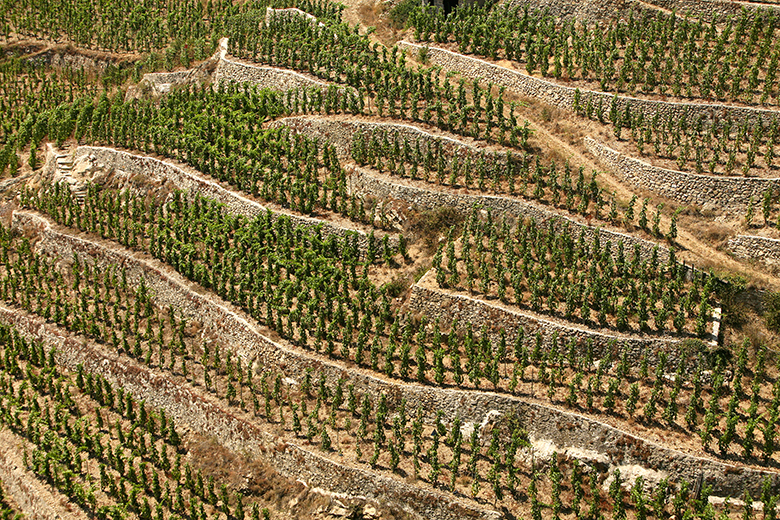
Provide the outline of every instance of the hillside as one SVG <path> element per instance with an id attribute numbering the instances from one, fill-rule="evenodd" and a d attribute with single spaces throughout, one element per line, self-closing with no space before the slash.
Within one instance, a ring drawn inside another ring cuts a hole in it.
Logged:
<path id="1" fill-rule="evenodd" d="M 769 2 L 630 0 L 508 0 L 456 6 L 364 0 L 223 0 L 168 2 L 113 0 L 4 0 L 0 39 L 0 396 L 0 518 L 45 519 L 239 520 L 280 519 L 723 519 L 776 518 L 780 490 L 780 176 L 776 154 L 780 141 L 780 4 Z"/>

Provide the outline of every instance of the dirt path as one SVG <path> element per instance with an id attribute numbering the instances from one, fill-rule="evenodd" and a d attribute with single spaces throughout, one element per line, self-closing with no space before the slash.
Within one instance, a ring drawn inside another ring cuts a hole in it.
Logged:
<path id="1" fill-rule="evenodd" d="M 15 38 L 0 45 L 0 49 L 7 52 L 19 50 L 25 54 L 25 57 L 30 58 L 49 52 L 78 55 L 95 60 L 103 61 L 120 62 L 128 61 L 132 62 L 140 60 L 143 56 L 141 53 L 133 52 L 129 52 L 123 53 L 85 48 L 67 40 L 61 42 L 37 39 L 25 38 L 19 39 Z"/>
<path id="2" fill-rule="evenodd" d="M 705 269 L 711 267 L 745 275 L 760 285 L 772 290 L 780 290 L 780 279 L 767 272 L 756 269 L 745 263 L 737 261 L 730 255 L 721 251 L 697 238 L 690 232 L 681 227 L 678 230 L 677 245 L 682 249 L 678 257 L 689 262 L 696 262 L 698 266 Z M 591 156 L 586 150 L 584 145 L 574 146 L 557 136 L 545 127 L 544 123 L 532 115 L 527 113 L 523 114 L 528 120 L 538 139 L 542 139 L 563 151 L 564 156 L 573 158 L 578 163 L 588 168 L 599 172 L 598 179 L 612 191 L 615 191 L 619 199 L 626 201 L 636 194 L 649 196 L 655 203 L 660 198 L 648 192 L 628 186 Z M 664 213 L 661 220 L 661 229 L 668 229 L 672 218 Z M 674 207 L 668 204 L 667 207 Z"/>

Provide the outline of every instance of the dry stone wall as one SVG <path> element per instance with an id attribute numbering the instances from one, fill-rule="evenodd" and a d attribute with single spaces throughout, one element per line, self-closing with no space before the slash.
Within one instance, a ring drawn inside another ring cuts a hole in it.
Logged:
<path id="1" fill-rule="evenodd" d="M 427 47 L 427 56 L 430 64 L 461 73 L 465 77 L 504 86 L 521 95 L 535 98 L 549 105 L 570 111 L 575 111 L 575 88 L 569 87 L 526 75 L 519 71 L 496 65 L 480 59 L 464 55 L 440 48 L 400 41 L 398 47 L 415 55 L 423 48 Z M 616 103 L 617 107 L 622 113 L 628 105 L 632 114 L 643 113 L 646 119 L 654 117 L 657 113 L 661 118 L 695 118 L 701 115 L 707 120 L 721 119 L 727 117 L 734 121 L 765 122 L 780 117 L 780 112 L 762 109 L 715 104 L 685 103 L 658 101 L 618 96 Z M 610 108 L 614 95 L 603 92 L 581 90 L 581 102 L 583 106 L 590 100 L 594 107 L 600 104 L 606 111 Z"/>
<path id="2" fill-rule="evenodd" d="M 728 240 L 727 245 L 734 255 L 740 258 L 751 260 L 755 259 L 764 263 L 770 266 L 776 266 L 780 265 L 780 240 L 757 236 L 739 235 Z"/>
<path id="3" fill-rule="evenodd" d="M 222 38 L 214 55 L 203 63 L 191 69 L 173 72 L 147 73 L 134 91 L 127 94 L 132 97 L 134 92 L 143 91 L 144 85 L 148 85 L 154 95 L 165 94 L 175 87 L 190 84 L 201 84 L 211 80 L 215 87 L 225 84 L 234 83 L 238 84 L 249 83 L 255 84 L 262 88 L 268 88 L 281 91 L 286 91 L 294 89 L 327 88 L 330 83 L 293 71 L 276 67 L 259 66 L 227 57 L 228 39 Z M 296 9 L 282 11 L 296 11 L 303 13 Z M 337 90 L 346 91 L 342 86 Z M 268 9 L 277 13 L 279 10 Z"/>
<path id="4" fill-rule="evenodd" d="M 183 85 L 192 83 L 205 81 L 208 77 L 208 73 L 201 69 L 188 69 L 188 70 L 172 72 L 150 73 L 145 74 L 139 87 L 142 92 L 144 85 L 149 85 L 153 95 L 157 96 L 170 92 L 172 88 Z"/>
<path id="5" fill-rule="evenodd" d="M 100 346 L 87 342 L 45 322 L 41 318 L 29 316 L 0 304 L 0 322 L 15 326 L 25 337 L 42 341 L 47 352 L 55 348 L 55 362 L 74 370 L 81 364 L 86 372 L 103 376 L 116 388 L 122 388 L 136 399 L 156 408 L 161 408 L 181 426 L 186 426 L 202 435 L 216 438 L 221 444 L 234 451 L 248 453 L 267 461 L 281 474 L 289 478 L 300 479 L 313 487 L 319 487 L 333 492 L 360 496 L 401 509 L 419 518 L 442 520 L 474 519 L 497 520 L 502 516 L 494 511 L 482 509 L 444 494 L 407 484 L 399 480 L 341 464 L 293 443 L 280 443 L 277 437 L 265 432 L 223 409 L 219 405 L 193 392 L 188 385 L 181 384 L 123 357 L 104 353 Z"/>
<path id="6" fill-rule="evenodd" d="M 660 9 L 636 0 L 584 0 L 580 1 L 572 0 L 506 0 L 508 8 L 529 6 L 529 10 L 549 10 L 554 16 L 562 18 L 603 22 L 603 20 L 627 18 L 630 12 L 656 14 Z"/>
<path id="7" fill-rule="evenodd" d="M 766 473 L 745 469 L 740 469 L 715 461 L 693 457 L 649 442 L 587 417 L 504 394 L 398 383 L 380 378 L 371 373 L 356 367 L 349 370 L 320 356 L 291 349 L 264 336 L 244 317 L 217 298 L 200 294 L 177 275 L 168 273 L 156 262 L 123 250 L 110 250 L 99 243 L 60 233 L 50 227 L 44 218 L 29 212 L 14 212 L 14 226 L 40 235 L 36 249 L 60 256 L 67 261 L 76 253 L 81 260 L 101 269 L 117 266 L 125 268 L 129 284 L 138 284 L 143 279 L 154 302 L 161 306 L 174 305 L 191 322 L 195 320 L 217 332 L 229 347 L 245 359 L 254 359 L 258 366 L 280 371 L 296 383 L 308 369 L 323 374 L 332 386 L 340 377 L 355 385 L 356 393 L 377 396 L 383 393 L 388 396 L 391 410 L 405 397 L 409 410 L 419 407 L 425 412 L 428 423 L 436 419 L 436 410 L 443 410 L 448 421 L 459 415 L 465 422 L 480 424 L 495 413 L 518 416 L 532 437 L 543 444 L 552 443 L 564 450 L 579 453 L 586 450 L 613 465 L 633 464 L 653 469 L 663 469 L 674 479 L 694 480 L 701 472 L 715 487 L 715 492 L 724 495 L 740 494 L 745 485 L 758 491 Z"/>
<path id="8" fill-rule="evenodd" d="M 694 18 L 702 17 L 706 20 L 716 17 L 722 22 L 726 18 L 732 16 L 741 16 L 743 9 L 751 20 L 754 16 L 777 16 L 780 12 L 780 6 L 766 3 L 749 2 L 726 0 L 644 0 L 649 4 L 669 11 L 676 10 L 678 14 L 685 15 Z"/>
<path id="9" fill-rule="evenodd" d="M 64 68 L 90 70 L 102 72 L 110 65 L 116 64 L 116 60 L 104 59 L 95 56 L 91 56 L 87 53 L 83 53 L 76 50 L 72 52 L 53 49 L 37 54 L 28 60 L 35 63 L 45 63 L 52 67 L 59 68 Z"/>
<path id="10" fill-rule="evenodd" d="M 269 212 L 269 209 L 256 202 L 230 190 L 224 188 L 215 182 L 207 179 L 195 172 L 155 158 L 137 155 L 111 148 L 101 147 L 81 146 L 76 149 L 75 156 L 77 161 L 87 156 L 93 162 L 101 163 L 109 168 L 146 176 L 158 183 L 168 181 L 187 193 L 192 198 L 198 195 L 212 199 L 224 205 L 226 212 L 235 215 L 241 215 L 252 218 Z M 324 220 L 293 214 L 273 211 L 271 214 L 274 220 L 284 217 L 289 219 L 294 226 L 302 226 L 313 230 L 318 228 L 323 236 L 333 235 L 341 238 L 355 236 L 362 250 L 366 247 L 368 239 L 365 232 L 341 227 Z M 392 238 L 390 244 L 395 244 L 398 239 Z"/>
<path id="11" fill-rule="evenodd" d="M 181 71 L 169 72 L 148 73 L 144 75 L 141 82 L 135 87 L 131 87 L 126 94 L 126 99 L 137 97 L 148 87 L 151 91 L 152 95 L 157 96 L 168 93 L 171 89 L 180 86 L 191 84 L 202 84 L 209 80 L 214 69 L 224 56 L 226 50 L 227 40 L 223 38 L 220 41 L 216 52 L 207 60 L 193 68 Z"/>
<path id="12" fill-rule="evenodd" d="M 316 17 L 311 14 L 296 8 L 273 8 L 267 7 L 266 12 L 265 23 L 269 23 L 272 18 L 299 17 L 308 18 L 313 25 L 325 26 L 324 24 L 318 21 Z"/>
<path id="13" fill-rule="evenodd" d="M 533 219 L 540 225 L 545 226 L 556 225 L 558 230 L 565 228 L 578 237 L 581 233 L 586 241 L 593 242 L 597 235 L 603 248 L 611 241 L 613 249 L 617 247 L 618 242 L 623 241 L 625 252 L 632 252 L 634 247 L 638 245 L 642 258 L 650 258 L 656 249 L 659 261 L 666 262 L 669 257 L 669 249 L 652 242 L 617 232 L 591 227 L 526 200 L 498 196 L 484 195 L 457 194 L 443 191 L 435 191 L 387 179 L 361 168 L 352 166 L 347 169 L 351 171 L 350 186 L 353 192 L 373 196 L 380 199 L 396 199 L 405 201 L 421 210 L 433 210 L 443 207 L 451 207 L 463 212 L 470 212 L 475 206 L 517 219 Z"/>
<path id="14" fill-rule="evenodd" d="M 413 145 L 419 142 L 421 150 L 424 154 L 429 148 L 440 146 L 448 156 L 457 155 L 461 157 L 486 151 L 493 152 L 447 136 L 433 134 L 415 126 L 398 123 L 382 123 L 358 120 L 339 120 L 314 116 L 297 116 L 280 119 L 274 122 L 269 126 L 276 127 L 285 127 L 296 133 L 331 143 L 341 156 L 350 157 L 353 137 L 357 134 L 368 133 L 375 131 L 382 131 L 387 133 L 389 137 L 396 136 L 401 140 L 406 139 Z M 497 159 L 504 159 L 505 154 L 495 153 Z"/>
<path id="15" fill-rule="evenodd" d="M 227 83 L 251 83 L 256 84 L 261 88 L 269 88 L 284 91 L 300 88 L 328 88 L 328 83 L 288 70 L 270 67 L 257 66 L 225 58 L 221 58 L 217 66 L 214 75 L 214 84 L 218 86 Z"/>
<path id="16" fill-rule="evenodd" d="M 28 441 L 18 436 L 8 429 L 0 430 L 0 480 L 2 484 L 3 491 L 14 500 L 27 520 L 85 520 L 89 518 L 82 510 L 74 506 L 63 507 L 69 499 L 38 479 L 34 473 L 26 469 L 22 455 L 22 450 L 32 448 Z"/>
<path id="17" fill-rule="evenodd" d="M 665 352 L 669 358 L 670 371 L 674 371 L 681 358 L 680 340 L 669 337 L 635 336 L 616 334 L 612 335 L 551 320 L 529 312 L 511 309 L 467 296 L 427 287 L 435 277 L 435 270 L 431 269 L 418 283 L 413 286 L 408 305 L 410 310 L 432 318 L 439 318 L 444 326 L 448 326 L 457 318 L 460 323 L 471 323 L 475 331 L 486 327 L 493 340 L 497 342 L 500 331 L 504 329 L 508 344 L 513 344 L 522 327 L 527 338 L 540 333 L 547 348 L 551 345 L 553 337 L 557 338 L 559 349 L 564 349 L 571 340 L 575 340 L 582 354 L 586 353 L 587 344 L 591 343 L 595 356 L 602 357 L 609 349 L 616 353 L 621 348 L 627 348 L 629 363 L 636 368 L 640 366 L 643 355 L 648 354 L 651 365 L 656 364 L 659 352 Z"/>
<path id="18" fill-rule="evenodd" d="M 623 154 L 586 136 L 583 140 L 587 148 L 599 161 L 628 182 L 639 188 L 648 190 L 681 203 L 700 206 L 711 205 L 721 209 L 741 209 L 747 206 L 751 198 L 757 204 L 769 188 L 776 194 L 780 189 L 780 179 L 771 179 L 702 175 L 661 168 Z"/>
<path id="19" fill-rule="evenodd" d="M 744 8 L 750 18 L 765 12 L 778 12 L 779 6 L 759 3 L 724 0 L 585 0 L 581 1 L 569 0 L 511 0 L 507 2 L 511 7 L 518 6 L 522 7 L 527 6 L 531 9 L 548 10 L 557 17 L 600 22 L 606 19 L 627 19 L 632 14 L 636 18 L 645 14 L 654 15 L 663 12 L 669 12 L 676 10 L 679 15 L 687 15 L 696 18 L 703 17 L 706 21 L 716 17 L 722 21 L 725 17 L 739 15 Z"/>

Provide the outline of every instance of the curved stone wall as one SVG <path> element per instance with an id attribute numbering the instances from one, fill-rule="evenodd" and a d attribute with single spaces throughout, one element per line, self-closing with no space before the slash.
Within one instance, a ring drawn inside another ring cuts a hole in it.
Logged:
<path id="1" fill-rule="evenodd" d="M 227 83 L 253 83 L 263 88 L 285 91 L 298 88 L 309 88 L 313 87 L 326 88 L 328 83 L 289 70 L 271 67 L 257 66 L 229 59 L 222 57 L 219 62 L 214 73 L 214 84 L 218 86 Z"/>
<path id="2" fill-rule="evenodd" d="M 324 374 L 331 385 L 341 377 L 355 385 L 356 392 L 377 395 L 384 393 L 389 397 L 392 410 L 404 397 L 407 401 L 407 410 L 421 407 L 429 423 L 435 420 L 437 410 L 443 410 L 448 421 L 459 415 L 465 422 L 481 423 L 494 412 L 517 415 L 531 436 L 542 444 L 554 443 L 563 452 L 569 449 L 573 455 L 587 449 L 614 466 L 632 464 L 665 471 L 673 479 L 695 480 L 701 474 L 713 485 L 715 494 L 738 496 L 746 485 L 752 491 L 759 492 L 763 480 L 768 474 L 774 483 L 780 483 L 780 478 L 774 473 L 738 467 L 712 460 L 694 457 L 642 439 L 583 415 L 528 401 L 511 395 L 480 391 L 467 391 L 408 383 L 404 384 L 378 377 L 373 373 L 355 366 L 347 371 L 339 364 L 313 353 L 297 351 L 275 342 L 260 333 L 250 321 L 229 308 L 216 297 L 207 297 L 190 287 L 195 287 L 176 273 L 168 274 L 165 266 L 123 249 L 109 249 L 100 243 L 61 233 L 51 228 L 43 217 L 29 212 L 14 212 L 14 225 L 41 237 L 35 247 L 59 256 L 67 262 L 76 254 L 80 260 L 105 270 L 112 266 L 125 267 L 128 282 L 134 285 L 144 281 L 155 304 L 165 307 L 172 304 L 190 320 L 197 319 L 205 326 L 214 328 L 232 349 L 244 359 L 252 359 L 295 380 L 308 369 Z M 20 313 L 14 312 L 9 319 L 17 319 Z"/>
<path id="3" fill-rule="evenodd" d="M 480 330 L 485 326 L 493 339 L 497 341 L 501 328 L 506 332 L 507 344 L 513 344 L 520 329 L 524 330 L 526 338 L 541 333 L 546 346 L 550 346 L 553 336 L 557 337 L 559 348 L 564 348 L 573 338 L 576 342 L 584 355 L 588 341 L 591 342 L 594 353 L 600 358 L 610 349 L 628 347 L 628 362 L 635 367 L 639 367 L 645 353 L 651 356 L 650 365 L 654 364 L 660 351 L 667 354 L 672 372 L 681 359 L 680 340 L 667 336 L 658 337 L 609 334 L 548 319 L 539 315 L 490 303 L 461 294 L 425 287 L 434 283 L 435 271 L 432 269 L 413 286 L 408 305 L 410 310 L 432 318 L 438 318 L 445 327 L 452 323 L 455 318 L 460 322 L 472 324 L 474 330 Z"/>
<path id="4" fill-rule="evenodd" d="M 367 133 L 377 130 L 386 132 L 390 136 L 397 136 L 402 139 L 407 139 L 412 143 L 420 143 L 422 152 L 426 152 L 429 146 L 437 146 L 440 142 L 443 150 L 449 155 L 455 155 L 462 156 L 484 152 L 493 153 L 487 150 L 448 136 L 434 134 L 413 125 L 398 123 L 375 122 L 353 119 L 339 120 L 317 116 L 296 116 L 279 119 L 271 123 L 270 127 L 285 127 L 296 133 L 328 142 L 333 145 L 341 156 L 350 157 L 353 137 L 357 133 Z M 505 159 L 505 154 L 495 153 L 498 159 Z"/>
<path id="5" fill-rule="evenodd" d="M 465 77 L 503 86 L 521 95 L 535 98 L 547 104 L 570 111 L 574 111 L 575 88 L 565 86 L 545 80 L 529 76 L 519 71 L 496 65 L 483 60 L 436 47 L 425 46 L 404 41 L 400 41 L 397 46 L 416 55 L 421 48 L 427 47 L 428 63 L 441 67 L 445 70 L 457 71 Z M 632 113 L 643 113 L 646 119 L 654 117 L 657 113 L 660 117 L 679 118 L 686 114 L 689 118 L 701 115 L 707 120 L 728 117 L 735 121 L 745 121 L 756 122 L 760 119 L 764 122 L 774 118 L 780 118 L 780 112 L 763 109 L 716 104 L 682 103 L 647 100 L 638 98 L 617 96 L 617 107 L 622 112 L 628 105 Z M 609 93 L 585 90 L 581 90 L 581 103 L 587 103 L 589 97 L 595 106 L 600 102 L 603 107 L 610 107 L 614 95 Z"/>
<path id="6" fill-rule="evenodd" d="M 588 150 L 603 164 L 628 182 L 639 188 L 648 190 L 681 203 L 699 206 L 710 204 L 722 209 L 740 209 L 748 206 L 751 197 L 756 205 L 761 201 L 766 190 L 770 189 L 776 194 L 780 189 L 780 179 L 771 179 L 702 175 L 661 168 L 623 154 L 586 136 L 584 142 Z"/>
<path id="7" fill-rule="evenodd" d="M 757 236 L 738 235 L 728 240 L 727 246 L 736 257 L 751 260 L 755 259 L 764 263 L 770 266 L 780 266 L 780 240 Z"/>
<path id="8" fill-rule="evenodd" d="M 621 240 L 627 253 L 633 251 L 634 245 L 638 245 L 643 258 L 649 258 L 657 247 L 659 262 L 666 262 L 669 257 L 669 250 L 664 246 L 626 234 L 592 227 L 550 210 L 542 206 L 526 200 L 499 196 L 459 194 L 442 191 L 434 191 L 407 184 L 401 184 L 402 180 L 388 179 L 360 167 L 348 166 L 347 170 L 351 171 L 350 187 L 353 192 L 366 194 L 381 199 L 398 199 L 424 210 L 433 210 L 443 207 L 451 207 L 463 212 L 469 212 L 476 206 L 518 219 L 533 218 L 540 225 L 545 226 L 555 224 L 560 229 L 565 227 L 578 236 L 581 232 L 586 240 L 593 241 L 598 236 L 603 248 L 609 240 L 615 248 Z"/>
<path id="9" fill-rule="evenodd" d="M 269 212 L 268 208 L 235 192 L 226 189 L 215 182 L 207 179 L 195 172 L 155 158 L 137 155 L 107 147 L 79 146 L 75 153 L 77 161 L 85 157 L 111 168 L 146 176 L 158 183 L 169 181 L 192 197 L 198 195 L 213 199 L 222 204 L 230 214 L 254 217 Z M 334 235 L 343 238 L 347 236 L 356 236 L 361 248 L 365 248 L 368 240 L 366 234 L 361 230 L 343 228 L 324 220 L 288 213 L 274 212 L 272 214 L 274 220 L 282 216 L 290 219 L 294 226 L 304 226 L 308 228 L 319 228 L 324 236 Z M 397 238 L 393 237 L 390 244 L 396 244 Z"/>

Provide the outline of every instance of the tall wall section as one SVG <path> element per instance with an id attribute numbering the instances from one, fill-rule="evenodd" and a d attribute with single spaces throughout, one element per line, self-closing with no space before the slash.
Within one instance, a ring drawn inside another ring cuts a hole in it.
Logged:
<path id="1" fill-rule="evenodd" d="M 398 43 L 400 49 L 415 55 L 423 48 L 427 48 L 427 57 L 430 64 L 442 67 L 445 71 L 457 71 L 465 77 L 504 86 L 508 89 L 521 95 L 538 99 L 549 105 L 570 111 L 575 111 L 575 89 L 542 79 L 529 76 L 519 71 L 496 65 L 481 59 L 467 56 L 444 49 L 402 41 Z M 689 119 L 703 116 L 706 121 L 728 117 L 735 121 L 747 121 L 754 123 L 760 120 L 765 123 L 773 118 L 780 118 L 780 112 L 764 109 L 717 104 L 665 102 L 622 96 L 618 96 L 616 101 L 617 107 L 621 112 L 628 106 L 632 114 L 643 113 L 645 119 L 652 118 L 657 114 L 663 118 L 682 118 L 685 114 Z M 583 106 L 590 100 L 594 107 L 600 104 L 607 111 L 610 107 L 615 94 L 581 89 L 581 105 Z"/>
<path id="2" fill-rule="evenodd" d="M 757 236 L 738 235 L 728 240 L 727 246 L 732 252 L 737 257 L 749 260 L 757 260 L 771 266 L 780 266 L 780 240 L 765 237 Z"/>
<path id="3" fill-rule="evenodd" d="M 752 198 L 754 203 L 761 201 L 766 190 L 770 189 L 776 194 L 780 189 L 780 179 L 772 179 L 703 175 L 684 172 L 657 167 L 640 160 L 625 155 L 586 136 L 584 142 L 588 150 L 603 164 L 619 176 L 638 188 L 648 190 L 681 203 L 702 206 L 709 204 L 721 209 L 741 209 L 747 206 Z"/>

